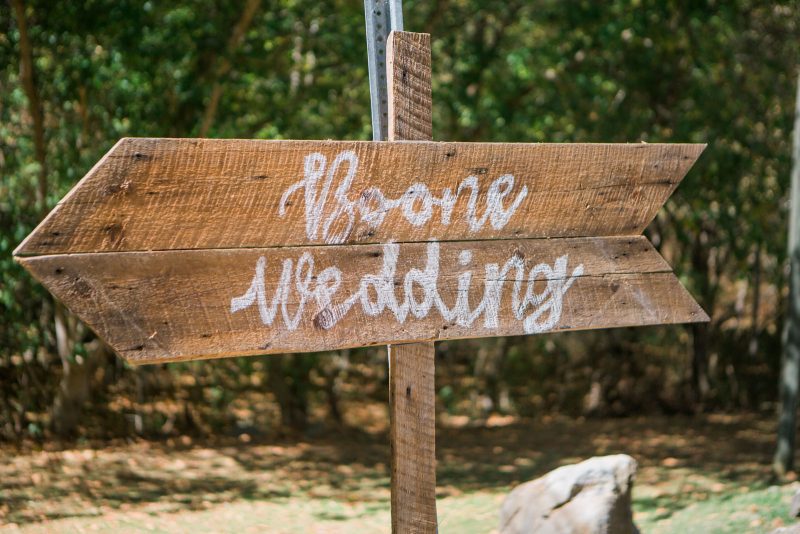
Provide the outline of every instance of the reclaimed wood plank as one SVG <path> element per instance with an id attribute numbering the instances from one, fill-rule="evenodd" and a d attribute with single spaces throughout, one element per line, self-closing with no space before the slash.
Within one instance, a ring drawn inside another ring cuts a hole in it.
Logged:
<path id="1" fill-rule="evenodd" d="M 390 437 L 392 453 L 392 475 L 391 512 L 392 532 L 397 534 L 406 532 L 433 533 L 437 531 L 435 460 L 435 391 L 434 368 L 435 351 L 432 342 L 389 345 L 390 375 L 390 407 L 392 414 Z"/>
<path id="2" fill-rule="evenodd" d="M 557 322 L 548 327 L 549 307 L 528 322 L 528 330 L 535 332 L 702 321 L 708 319 L 644 236 L 516 240 L 252 249 L 71 254 L 19 258 L 19 262 L 128 361 L 142 363 L 283 352 L 306 352 L 401 342 L 526 334 L 525 320 L 540 308 L 561 303 Z M 523 314 L 514 311 L 513 298 L 518 283 L 517 299 L 531 292 Z M 555 301 L 541 296 L 549 284 L 565 291 Z M 255 283 L 263 272 L 263 286 Z"/>
<path id="3" fill-rule="evenodd" d="M 388 346 L 390 377 L 390 431 L 392 464 L 391 481 L 391 521 L 393 533 L 435 533 L 437 529 L 435 431 L 435 344 L 430 341 Z M 388 141 L 432 140 L 431 60 L 430 35 L 426 34 L 392 31 L 387 42 L 388 136 Z"/>
<path id="4" fill-rule="evenodd" d="M 17 256 L 88 252 L 273 247 L 313 244 L 347 244 L 407 241 L 630 235 L 641 234 L 705 147 L 695 144 L 526 144 L 429 142 L 285 141 L 129 138 L 120 140 L 14 252 Z M 396 121 L 395 128 L 419 127 L 402 121 Z"/>
<path id="5" fill-rule="evenodd" d="M 432 106 L 430 34 L 406 32 L 391 32 L 387 44 L 387 78 L 389 115 L 388 120 L 388 141 L 432 141 L 432 121 L 431 114 Z"/>

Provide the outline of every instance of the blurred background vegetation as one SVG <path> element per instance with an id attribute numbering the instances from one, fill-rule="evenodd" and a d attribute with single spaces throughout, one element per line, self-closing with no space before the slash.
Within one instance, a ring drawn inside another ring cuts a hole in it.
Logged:
<path id="1" fill-rule="evenodd" d="M 713 320 L 707 325 L 659 327 L 437 343 L 437 403 L 441 416 L 480 421 L 492 416 L 683 414 L 712 411 L 759 411 L 771 417 L 778 395 L 781 332 L 786 306 L 787 263 L 786 248 L 792 125 L 800 38 L 800 10 L 794 1 L 562 0 L 405 0 L 405 28 L 433 34 L 434 138 L 439 140 L 537 142 L 708 142 L 707 151 L 646 232 Z M 135 436 L 148 437 L 279 434 L 358 424 L 353 414 L 364 399 L 384 402 L 388 396 L 385 348 L 310 355 L 244 358 L 133 368 L 118 359 L 11 260 L 11 252 L 53 206 L 121 136 L 150 136 L 285 139 L 371 139 L 363 3 L 351 0 L 185 0 L 166 2 L 131 0 L 1 0 L 0 13 L 0 440 L 27 444 L 57 437 L 97 440 Z"/>

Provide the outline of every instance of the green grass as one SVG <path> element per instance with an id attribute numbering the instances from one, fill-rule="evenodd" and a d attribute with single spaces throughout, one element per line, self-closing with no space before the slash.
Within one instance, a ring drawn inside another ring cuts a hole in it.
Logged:
<path id="1" fill-rule="evenodd" d="M 738 494 L 734 493 L 723 494 L 700 502 L 691 504 L 670 514 L 660 514 L 655 512 L 650 501 L 636 501 L 634 506 L 637 511 L 638 524 L 643 533 L 689 533 L 696 532 L 706 534 L 770 532 L 779 526 L 789 525 L 794 522 L 788 514 L 792 495 L 797 488 L 792 486 L 773 486 Z"/>
<path id="2" fill-rule="evenodd" d="M 297 532 L 356 533 L 388 532 L 390 517 L 386 501 L 371 503 L 352 503 L 331 499 L 312 499 L 290 498 L 271 501 L 245 501 L 215 506 L 206 510 L 169 512 L 158 510 L 108 513 L 97 517 L 75 517 L 45 523 L 24 525 L 21 530 L 29 533 L 50 532 L 191 532 L 195 534 L 215 532 L 225 533 L 254 532 L 292 533 Z M 724 493 L 675 510 L 664 507 L 655 499 L 635 499 L 634 504 L 637 525 L 643 533 L 672 533 L 735 534 L 768 532 L 779 526 L 793 523 L 787 512 L 795 486 L 775 486 L 742 493 Z M 437 500 L 440 533 L 487 533 L 497 529 L 498 511 L 505 492 L 476 492 Z"/>
<path id="3" fill-rule="evenodd" d="M 0 450 L 8 460 L 0 463 L 0 529 L 35 533 L 66 532 L 265 532 L 292 533 L 297 532 L 354 533 L 390 532 L 388 444 L 385 434 L 343 433 L 306 440 L 287 439 L 244 444 L 235 441 L 192 444 L 141 442 L 96 448 L 32 451 Z M 437 433 L 437 478 L 439 533 L 487 533 L 497 529 L 500 503 L 514 485 L 541 476 L 557 466 L 602 454 L 628 452 L 640 462 L 633 493 L 635 521 L 643 533 L 763 533 L 794 522 L 787 516 L 791 497 L 800 485 L 769 486 L 773 420 L 752 415 L 727 416 L 712 415 L 695 418 L 659 417 L 600 420 L 519 421 L 502 427 L 438 428 Z"/>

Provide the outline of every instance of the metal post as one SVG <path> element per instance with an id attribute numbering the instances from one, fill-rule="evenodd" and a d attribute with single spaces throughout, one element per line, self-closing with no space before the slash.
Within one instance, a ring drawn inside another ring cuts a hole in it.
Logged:
<path id="1" fill-rule="evenodd" d="M 402 5 L 402 0 L 364 0 L 366 25 L 366 33 L 372 121 L 373 141 L 383 141 L 387 139 L 388 131 L 388 99 L 386 73 L 386 48 L 389 31 L 399 31 L 403 30 Z"/>

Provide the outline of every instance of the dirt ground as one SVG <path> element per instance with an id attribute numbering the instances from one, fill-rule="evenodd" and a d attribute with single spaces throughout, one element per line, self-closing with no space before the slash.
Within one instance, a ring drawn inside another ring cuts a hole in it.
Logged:
<path id="1" fill-rule="evenodd" d="M 361 430 L 325 431 L 306 436 L 256 440 L 230 438 L 198 442 L 186 436 L 161 442 L 142 441 L 61 448 L 53 444 L 37 450 L 0 449 L 0 523 L 5 529 L 24 532 L 85 531 L 178 531 L 361 532 L 389 531 L 389 445 L 385 426 L 379 414 Z M 774 417 L 746 414 L 735 416 L 651 417 L 596 420 L 548 418 L 536 421 L 496 417 L 477 425 L 442 415 L 437 433 L 439 532 L 491 532 L 497 523 L 497 512 L 504 495 L 516 484 L 535 478 L 558 466 L 601 454 L 628 453 L 640 462 L 634 492 L 636 520 L 645 532 L 670 532 L 684 522 L 713 521 L 707 532 L 760 532 L 788 523 L 788 503 L 795 486 L 771 486 L 769 465 L 774 444 Z"/>

